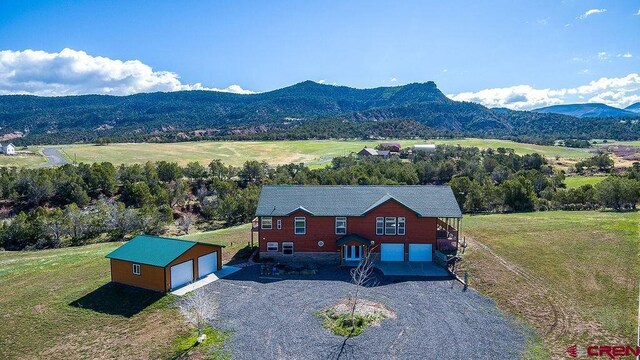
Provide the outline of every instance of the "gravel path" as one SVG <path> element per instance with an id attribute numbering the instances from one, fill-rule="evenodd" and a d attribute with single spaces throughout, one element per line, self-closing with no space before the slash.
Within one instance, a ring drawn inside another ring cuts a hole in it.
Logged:
<path id="1" fill-rule="evenodd" d="M 43 149 L 43 153 L 47 158 L 47 163 L 35 166 L 33 168 L 38 168 L 58 166 L 64 165 L 68 163 L 67 159 L 61 152 L 58 148 L 53 148 L 49 147 Z"/>
<path id="2" fill-rule="evenodd" d="M 427 359 L 470 359 L 519 358 L 528 331 L 503 316 L 492 301 L 471 290 L 464 292 L 459 284 L 453 281 L 434 281 L 395 279 L 380 276 L 380 285 L 366 290 L 364 297 L 380 302 L 395 310 L 397 318 L 384 320 L 381 325 L 369 328 L 362 334 L 346 341 L 324 329 L 316 316 L 316 312 L 344 298 L 350 287 L 347 269 L 322 268 L 317 276 L 259 277 L 259 266 L 252 266 L 202 288 L 197 291 L 207 291 L 218 299 L 220 316 L 213 326 L 232 331 L 233 335 L 226 345 L 235 359 Z"/>

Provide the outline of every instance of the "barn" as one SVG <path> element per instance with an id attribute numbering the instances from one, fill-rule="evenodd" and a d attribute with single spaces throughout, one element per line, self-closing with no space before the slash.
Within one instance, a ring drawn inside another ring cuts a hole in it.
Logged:
<path id="1" fill-rule="evenodd" d="M 172 238 L 160 237 L 148 235 L 138 235 L 105 256 L 110 259 L 111 273 L 112 282 L 120 283 L 156 291 L 163 292 L 174 290 L 222 269 L 222 251 L 223 245 L 219 245 Z"/>

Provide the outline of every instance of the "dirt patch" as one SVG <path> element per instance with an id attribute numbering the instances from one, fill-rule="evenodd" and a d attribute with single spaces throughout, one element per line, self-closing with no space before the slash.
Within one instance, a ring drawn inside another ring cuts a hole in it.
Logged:
<path id="1" fill-rule="evenodd" d="M 385 318 L 395 318 L 396 316 L 395 312 L 384 305 L 376 302 L 363 299 L 359 299 L 354 314 L 362 316 L 381 315 Z M 344 299 L 333 306 L 326 310 L 330 310 L 338 314 L 345 314 L 350 313 L 351 309 L 351 301 L 348 299 Z"/>

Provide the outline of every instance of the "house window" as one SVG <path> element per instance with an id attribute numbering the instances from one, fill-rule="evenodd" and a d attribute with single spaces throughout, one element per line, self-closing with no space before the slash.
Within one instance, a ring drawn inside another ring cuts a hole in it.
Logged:
<path id="1" fill-rule="evenodd" d="M 267 252 L 278 252 L 278 242 L 267 242 Z"/>
<path id="2" fill-rule="evenodd" d="M 377 217 L 376 220 L 376 235 L 384 235 L 384 218 L 382 217 Z"/>
<path id="3" fill-rule="evenodd" d="M 397 220 L 397 234 L 400 235 L 405 235 L 405 218 L 403 217 L 398 217 Z"/>
<path id="4" fill-rule="evenodd" d="M 386 217 L 385 220 L 385 235 L 396 235 L 396 218 L 394 217 Z"/>
<path id="5" fill-rule="evenodd" d="M 335 233 L 339 235 L 345 235 L 347 232 L 347 221 L 346 217 L 336 217 L 335 229 Z"/>
<path id="6" fill-rule="evenodd" d="M 285 255 L 293 255 L 294 253 L 294 246 L 293 242 L 283 242 L 282 245 L 282 254 Z"/>
<path id="7" fill-rule="evenodd" d="M 282 229 L 282 221 L 283 220 L 279 219 L 277 221 L 277 229 L 280 230 Z"/>
<path id="8" fill-rule="evenodd" d="M 261 228 L 264 229 L 272 229 L 272 217 L 262 217 L 261 220 Z"/>
<path id="9" fill-rule="evenodd" d="M 132 270 L 134 275 L 140 275 L 141 273 L 141 271 L 140 264 L 132 264 Z"/>
<path id="10" fill-rule="evenodd" d="M 294 230 L 294 234 L 299 235 L 307 234 L 306 233 L 306 218 L 304 217 L 295 217 Z M 284 248 L 284 243 L 283 246 Z"/>

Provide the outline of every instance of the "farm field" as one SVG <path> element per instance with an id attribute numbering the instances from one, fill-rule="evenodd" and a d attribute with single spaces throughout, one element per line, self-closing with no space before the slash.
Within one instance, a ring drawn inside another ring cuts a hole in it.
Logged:
<path id="1" fill-rule="evenodd" d="M 150 160 L 157 160 L 175 161 L 182 165 L 195 160 L 207 165 L 212 159 L 220 159 L 227 164 L 238 166 L 249 160 L 265 161 L 273 165 L 289 163 L 304 163 L 313 167 L 330 162 L 331 158 L 357 152 L 364 147 L 374 147 L 382 141 L 303 140 L 298 141 L 212 141 L 169 143 L 139 143 L 111 144 L 106 146 L 86 145 L 65 145 L 59 146 L 69 159 L 75 159 L 79 162 L 95 162 L 108 161 L 114 163 L 143 163 Z M 587 150 L 552 146 L 547 146 L 519 143 L 505 140 L 485 139 L 459 139 L 445 140 L 395 140 L 405 147 L 420 143 L 448 144 L 466 146 L 476 146 L 482 148 L 513 148 L 518 154 L 527 154 L 537 152 L 547 157 L 559 157 L 567 159 L 581 159 L 591 156 Z"/>
<path id="2" fill-rule="evenodd" d="M 571 344 L 635 344 L 640 265 L 637 258 L 640 241 L 638 234 L 640 214 L 587 211 L 573 212 L 553 211 L 521 214 L 505 214 L 466 216 L 463 222 L 463 231 L 470 245 L 465 255 L 464 268 L 469 271 L 471 286 L 496 300 L 500 308 L 520 317 L 537 329 L 547 347 L 557 356 L 564 356 L 566 347 Z"/>
<path id="3" fill-rule="evenodd" d="M 188 333 L 188 328 L 173 304 L 176 298 L 171 295 L 161 296 L 152 292 L 132 293 L 124 292 L 105 285 L 110 281 L 109 260 L 103 257 L 121 243 L 103 243 L 76 247 L 37 251 L 11 252 L 0 252 L 0 308 L 2 312 L 0 324 L 0 359 L 29 358 L 70 359 L 101 358 L 172 358 L 175 353 L 174 343 L 178 337 Z M 238 245 L 235 239 L 247 239 L 250 224 L 243 226 L 188 236 L 201 241 L 209 241 L 226 245 L 224 260 L 231 259 Z"/>
<path id="4" fill-rule="evenodd" d="M 564 181 L 568 189 L 569 188 L 575 188 L 579 187 L 583 185 L 590 185 L 594 186 L 606 178 L 606 176 L 567 176 Z"/>
<path id="5" fill-rule="evenodd" d="M 19 155 L 5 156 L 0 154 L 0 167 L 7 167 L 11 166 L 20 167 L 29 167 L 38 165 L 46 163 L 46 158 L 38 153 L 39 154 L 25 155 Z"/>

